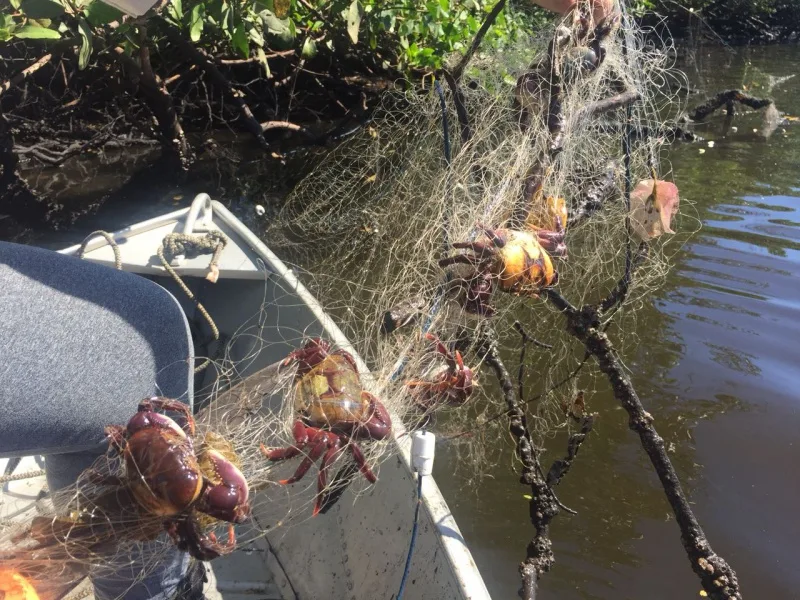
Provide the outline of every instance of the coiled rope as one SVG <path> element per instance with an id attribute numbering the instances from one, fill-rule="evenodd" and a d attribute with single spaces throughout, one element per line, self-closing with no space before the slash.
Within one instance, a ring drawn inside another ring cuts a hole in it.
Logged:
<path id="1" fill-rule="evenodd" d="M 219 274 L 218 262 L 221 254 L 228 242 L 227 237 L 220 231 L 210 231 L 203 235 L 176 233 L 167 234 L 157 252 L 162 265 L 167 272 L 193 303 L 209 325 L 212 335 L 212 341 L 219 340 L 219 330 L 211 316 L 170 264 L 174 257 L 179 255 L 194 256 L 211 253 L 212 257 L 208 269 L 207 280 L 213 283 L 217 281 Z M 204 362 L 195 368 L 196 373 L 205 369 L 212 362 L 209 357 Z"/>

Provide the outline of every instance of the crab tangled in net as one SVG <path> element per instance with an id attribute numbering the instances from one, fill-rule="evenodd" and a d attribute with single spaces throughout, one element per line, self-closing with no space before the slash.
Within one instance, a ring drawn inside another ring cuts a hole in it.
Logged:
<path id="1" fill-rule="evenodd" d="M 543 391 L 531 424 L 541 436 L 565 424 L 561 401 L 577 392 L 573 385 L 547 391 L 576 368 L 573 343 L 554 314 L 539 297 L 542 291 L 553 287 L 577 305 L 600 298 L 615 286 L 625 268 L 625 246 L 639 242 L 628 226 L 624 137 L 629 129 L 627 159 L 632 183 L 651 177 L 653 168 L 667 179 L 659 163 L 664 131 L 678 118 L 682 106 L 675 100 L 684 77 L 672 68 L 669 41 L 659 44 L 655 30 L 646 38 L 633 19 L 618 11 L 603 23 L 594 23 L 588 11 L 578 10 L 537 37 L 516 40 L 500 53 L 486 52 L 474 55 L 456 91 L 442 82 L 451 153 L 444 157 L 441 100 L 436 90 L 389 93 L 366 129 L 330 153 L 290 194 L 266 233 L 279 256 L 302 267 L 304 280 L 374 371 L 381 400 L 408 428 L 418 426 L 419 405 L 429 402 L 417 384 L 418 394 L 409 393 L 408 382 L 429 381 L 428 332 L 433 333 L 452 356 L 457 345 L 461 358 L 478 374 L 468 341 L 489 321 L 498 334 L 502 352 L 516 356 L 520 345 L 512 324 L 521 320 L 529 334 L 549 348 L 525 374 L 525 388 Z M 662 282 L 671 249 L 660 242 L 651 248 L 625 298 L 624 318 L 633 318 L 642 298 Z M 466 404 L 433 401 L 436 410 L 446 411 L 447 418 L 439 421 L 451 432 L 474 431 L 484 412 L 493 414 L 494 386 L 487 384 Z M 481 444 L 496 437 L 485 433 L 459 438 L 460 465 L 469 476 L 489 470 Z M 501 420 L 486 420 L 485 429 L 504 427 Z M 459 365 L 444 377 L 457 376 Z"/>
<path id="2" fill-rule="evenodd" d="M 293 351 L 282 364 L 286 366 L 297 362 L 294 390 L 296 417 L 292 429 L 295 444 L 282 448 L 268 449 L 262 445 L 260 450 L 269 461 L 280 461 L 293 458 L 309 447 L 309 452 L 291 477 L 280 481 L 283 485 L 298 482 L 321 456 L 322 460 L 318 475 L 318 491 L 313 511 L 314 517 L 320 512 L 322 495 L 326 488 L 328 469 L 344 450 L 348 449 L 365 478 L 372 484 L 378 480 L 368 464 L 358 443 L 361 440 L 382 440 L 391 434 L 391 418 L 381 401 L 363 388 L 355 361 L 350 354 L 341 349 L 333 351 L 329 342 L 319 339 L 311 339 L 301 349 Z"/>

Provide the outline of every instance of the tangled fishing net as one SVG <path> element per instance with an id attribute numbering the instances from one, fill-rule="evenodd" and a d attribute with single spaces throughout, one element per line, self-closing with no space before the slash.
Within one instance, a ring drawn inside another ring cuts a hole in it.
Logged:
<path id="1" fill-rule="evenodd" d="M 622 304 L 626 318 L 635 318 L 635 310 L 665 278 L 671 250 L 632 205 L 632 228 L 627 225 L 625 135 L 629 135 L 629 175 L 634 196 L 655 171 L 660 186 L 668 175 L 659 154 L 680 114 L 679 92 L 684 76 L 673 68 L 670 41 L 653 30 L 643 31 L 626 15 L 599 42 L 605 56 L 594 68 L 584 68 L 596 55 L 591 43 L 596 32 L 570 17 L 538 37 L 521 40 L 501 53 L 479 54 L 472 59 L 459 87 L 468 124 L 461 123 L 452 89 L 442 81 L 443 99 L 434 87 L 387 95 L 377 117 L 363 133 L 332 152 L 289 196 L 277 220 L 267 229 L 266 238 L 276 251 L 304 271 L 302 278 L 369 363 L 378 383 L 379 396 L 412 428 L 424 421 L 405 384 L 425 370 L 432 344 L 421 333 L 431 331 L 448 346 L 468 347 L 471 336 L 489 321 L 497 332 L 506 355 L 516 360 L 521 343 L 513 324 L 517 319 L 531 337 L 553 348 L 538 352 L 540 360 L 527 370 L 525 389 L 544 393 L 533 407 L 537 432 L 545 434 L 564 422 L 563 406 L 575 395 L 575 384 L 547 392 L 569 375 L 582 360 L 556 311 L 534 293 L 510 294 L 496 291 L 490 300 L 495 313 L 490 319 L 464 310 L 467 291 L 451 282 L 471 274 L 468 265 L 438 266 L 439 259 L 465 252 L 451 248 L 454 242 L 473 241 L 483 235 L 476 224 L 504 228 L 521 208 L 528 213 L 521 228 L 552 230 L 560 199 L 566 204 L 566 258 L 551 257 L 558 276 L 555 287 L 576 306 L 604 298 L 624 275 L 629 244 L 634 250 L 642 239 L 653 239 Z M 466 431 L 475 435 L 457 437 L 466 454 L 460 464 L 473 474 L 492 465 L 480 464 L 486 427 L 497 427 L 489 439 L 502 435 L 508 425 L 501 418 L 482 423 L 504 409 L 490 375 L 479 374 L 476 388 L 464 407 L 440 407 L 439 428 L 451 436 Z M 380 328 L 393 316 L 411 323 L 387 335 Z M 603 101 L 634 93 L 636 102 L 608 107 Z M 551 85 L 561 85 L 559 115 L 552 108 Z M 465 352 L 466 361 L 477 372 L 474 355 Z M 443 134 L 443 103 L 450 136 Z M 561 118 L 560 128 L 553 134 L 553 117 Z M 637 342 L 628 336 L 620 346 Z M 537 186 L 526 188 L 538 176 Z"/>
<path id="2" fill-rule="evenodd" d="M 652 221 L 651 205 L 628 206 L 626 188 L 645 199 L 668 176 L 659 153 L 681 108 L 676 96 L 684 80 L 673 68 L 670 43 L 652 31 L 643 32 L 623 10 L 621 19 L 604 29 L 571 16 L 538 37 L 521 40 L 501 53 L 475 55 L 456 87 L 443 85 L 387 94 L 374 119 L 366 128 L 333 151 L 294 189 L 264 233 L 269 246 L 295 270 L 365 360 L 373 376 L 362 383 L 390 410 L 395 428 L 434 427 L 459 448 L 460 464 L 472 476 L 492 470 L 485 448 L 508 430 L 495 381 L 480 370 L 470 341 L 489 322 L 497 333 L 502 353 L 516 359 L 521 344 L 515 321 L 544 348 L 525 371 L 526 402 L 535 394 L 541 398 L 528 405 L 529 423 L 540 437 L 569 425 L 565 415 L 578 389 L 574 374 L 587 360 L 564 330 L 560 315 L 537 292 L 552 286 L 577 306 L 606 297 L 634 261 L 637 270 L 621 305 L 624 318 L 633 318 L 649 293 L 661 284 L 668 267 L 671 246 L 659 234 L 670 231 L 671 204 L 661 207 L 661 220 Z M 293 472 L 301 458 L 270 463 L 258 447 L 291 447 L 296 409 L 296 370 L 275 365 L 264 371 L 258 394 L 240 394 L 198 416 L 199 436 L 211 429 L 230 442 L 262 518 L 237 529 L 244 540 L 309 519 L 316 494 L 317 467 L 296 486 L 277 484 Z M 547 253 L 557 277 L 542 267 L 535 285 L 510 293 L 499 289 L 503 273 L 494 273 L 492 294 L 475 277 L 482 267 L 455 260 L 440 267 L 439 260 L 470 252 L 452 243 L 486 241 L 484 228 L 502 231 L 565 232 L 566 257 Z M 98 513 L 102 494 L 97 485 L 84 478 L 52 501 L 54 530 L 67 518 L 69 530 L 80 530 L 82 515 Z M 280 339 L 299 349 L 310 334 L 262 319 L 281 299 L 267 296 L 262 309 L 233 339 L 257 340 L 252 353 L 264 352 L 268 340 Z M 165 552 L 172 543 L 163 533 L 159 542 L 144 542 L 160 519 L 138 520 L 132 535 L 115 535 L 127 527 L 124 512 L 91 522 L 97 535 L 125 540 L 114 551 L 117 556 L 133 555 L 142 543 L 161 543 Z M 98 569 L 108 555 L 76 534 L 61 534 L 62 564 L 70 557 Z M 474 377 L 475 391 L 461 396 L 427 385 L 446 381 L 456 360 L 456 348 Z M 373 469 L 395 448 L 387 440 L 358 443 Z M 216 363 L 222 379 L 234 379 L 239 365 L 224 358 Z M 119 458 L 110 454 L 99 461 L 101 471 L 120 474 Z M 356 475 L 350 488 L 365 490 L 368 482 Z M 643 239 L 651 242 L 647 253 L 635 251 Z M 224 523 L 219 522 L 217 537 L 224 537 Z M 621 346 L 637 342 L 623 336 Z"/>

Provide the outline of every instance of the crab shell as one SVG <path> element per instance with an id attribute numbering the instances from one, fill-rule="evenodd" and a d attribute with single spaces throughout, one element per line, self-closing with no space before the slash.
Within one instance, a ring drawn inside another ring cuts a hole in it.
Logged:
<path id="1" fill-rule="evenodd" d="M 130 421 L 128 427 L 129 436 L 124 452 L 126 470 L 132 478 L 131 491 L 139 504 L 149 513 L 160 516 L 174 516 L 189 508 L 201 494 L 203 487 L 202 473 L 193 449 L 192 441 L 180 427 L 168 417 L 160 414 L 139 412 Z M 147 465 L 146 471 L 142 471 L 142 465 Z"/>
<path id="2" fill-rule="evenodd" d="M 336 430 L 337 426 L 361 423 L 369 417 L 369 401 L 362 393 L 363 388 L 358 372 L 354 369 L 351 359 L 340 353 L 334 353 L 327 356 L 298 380 L 296 388 L 296 408 L 298 412 L 305 414 L 312 425 L 327 427 Z"/>
<path id="3" fill-rule="evenodd" d="M 536 290 L 554 283 L 556 279 L 556 273 L 550 256 L 542 247 L 534 233 L 512 230 L 502 230 L 497 232 L 506 242 L 502 248 L 497 248 L 497 257 L 494 270 L 499 280 L 499 286 L 503 291 L 520 294 L 527 291 Z M 484 242 L 491 243 L 487 237 Z"/>

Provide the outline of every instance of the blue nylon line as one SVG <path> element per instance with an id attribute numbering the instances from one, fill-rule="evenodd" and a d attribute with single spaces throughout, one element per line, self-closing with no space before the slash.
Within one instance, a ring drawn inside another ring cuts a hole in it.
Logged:
<path id="1" fill-rule="evenodd" d="M 409 572 L 417 535 L 420 508 L 422 503 L 422 474 L 418 473 L 417 498 L 417 502 L 415 510 L 414 519 L 410 544 L 403 575 L 401 581 L 400 587 L 397 595 L 396 600 L 401 600 L 403 595 Z"/>
<path id="2" fill-rule="evenodd" d="M 631 160 L 632 106 L 630 103 L 626 108 L 626 120 L 624 133 L 622 142 L 624 158 L 625 174 L 625 197 L 627 214 L 630 215 L 630 197 L 632 189 Z M 626 260 L 625 277 L 629 278 L 632 265 L 632 256 L 630 239 L 628 240 L 626 251 Z M 623 29 L 622 46 L 622 51 L 626 66 L 631 66 L 628 64 L 629 58 L 629 50 L 627 40 L 627 32 Z M 626 16 L 626 11 L 625 2 L 620 2 L 620 9 L 623 20 Z M 629 216 L 625 218 L 630 231 Z"/>

